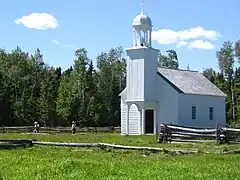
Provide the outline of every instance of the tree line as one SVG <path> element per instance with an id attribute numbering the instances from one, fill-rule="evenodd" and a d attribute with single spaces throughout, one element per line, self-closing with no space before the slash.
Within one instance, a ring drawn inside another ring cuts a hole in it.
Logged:
<path id="1" fill-rule="evenodd" d="M 39 48 L 35 52 L 33 55 L 23 51 L 20 47 L 17 47 L 9 53 L 4 49 L 0 49 L 0 125 L 7 126 L 33 125 L 34 121 L 38 122 L 43 126 L 69 126 L 73 120 L 77 121 L 81 126 L 120 126 L 120 99 L 119 94 L 126 86 L 126 60 L 122 47 L 111 48 L 108 52 L 99 53 L 96 59 L 96 67 L 94 67 L 92 60 L 88 58 L 88 54 L 86 49 L 82 48 L 76 50 L 73 65 L 64 71 L 59 67 L 52 67 L 44 62 L 44 57 Z M 210 68 L 205 69 L 203 73 L 207 78 L 227 94 L 226 109 L 227 121 L 230 123 L 237 123 L 240 116 L 240 68 L 234 68 L 237 60 L 240 60 L 240 40 L 235 43 L 228 41 L 215 53 L 219 63 L 220 72 L 217 72 Z M 173 50 L 167 50 L 165 54 L 159 53 L 158 66 L 176 69 L 180 68 L 177 53 Z"/>
<path id="2" fill-rule="evenodd" d="M 54 68 L 44 63 L 43 55 L 39 49 L 32 55 L 23 51 L 18 47 L 9 53 L 2 48 L 0 51 L 0 125 L 7 126 L 32 125 L 36 121 L 42 125 L 51 126 L 68 126 L 74 120 L 84 126 L 105 126 L 109 125 L 118 126 L 120 123 L 119 98 L 118 94 L 125 88 L 125 60 L 123 56 L 123 51 L 121 47 L 113 48 L 107 53 L 100 53 L 96 59 L 96 69 L 93 65 L 93 61 L 88 58 L 86 49 L 80 48 L 75 51 L 75 59 L 73 65 L 63 72 L 60 67 Z"/>

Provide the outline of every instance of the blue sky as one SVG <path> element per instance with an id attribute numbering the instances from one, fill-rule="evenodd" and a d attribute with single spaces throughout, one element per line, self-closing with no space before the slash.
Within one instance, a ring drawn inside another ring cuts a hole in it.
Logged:
<path id="1" fill-rule="evenodd" d="M 66 1 L 48 0 L 34 1 L 26 0 L 22 0 L 18 3 L 14 0 L 2 0 L 1 5 L 0 18 L 1 22 L 0 35 L 0 46 L 10 51 L 18 45 L 25 51 L 33 53 L 36 48 L 40 49 L 44 55 L 44 61 L 53 66 L 61 66 L 64 70 L 73 64 L 74 56 L 74 49 L 83 47 L 87 49 L 89 57 L 94 60 L 99 52 L 108 52 L 109 49 L 120 45 L 126 48 L 130 47 L 132 43 L 132 31 L 131 27 L 132 21 L 136 15 L 140 13 L 140 0 L 104 0 L 100 1 L 92 0 L 70 0 Z M 159 49 L 163 52 L 169 49 L 173 49 L 177 51 L 180 63 L 180 68 L 186 69 L 188 63 L 191 69 L 202 71 L 205 68 L 210 67 L 217 69 L 216 51 L 221 47 L 224 41 L 229 40 L 235 41 L 239 38 L 239 34 L 240 25 L 237 18 L 240 4 L 240 0 L 230 0 L 226 1 L 208 0 L 145 0 L 144 5 L 144 12 L 152 19 L 153 25 L 153 47 Z M 41 15 L 31 13 L 47 13 Z M 45 24 L 45 29 L 40 28 Z"/>

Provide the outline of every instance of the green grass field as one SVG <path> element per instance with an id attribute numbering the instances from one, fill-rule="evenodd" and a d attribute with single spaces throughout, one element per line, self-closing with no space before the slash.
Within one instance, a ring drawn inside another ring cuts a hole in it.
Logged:
<path id="1" fill-rule="evenodd" d="M 181 155 L 176 156 L 160 153 L 154 153 L 139 151 L 113 150 L 109 149 L 102 150 L 97 148 L 72 148 L 62 147 L 40 146 L 34 146 L 34 147 L 23 149 L 22 148 L 10 150 L 0 150 L 0 179 L 28 179 L 55 179 L 59 180 L 64 179 L 138 179 L 218 179 L 239 179 L 240 175 L 240 155 L 206 155 L 202 154 L 198 155 L 189 155 L 185 156 Z M 103 133 L 94 134 L 90 133 L 84 135 L 80 134 L 73 135 L 69 134 L 43 135 L 31 135 L 12 133 L 0 134 L 0 138 L 32 138 L 43 141 L 74 142 L 100 142 L 129 145 L 144 146 L 149 146 L 184 149 L 191 149 L 203 151 L 221 151 L 240 148 L 239 145 L 221 146 L 210 144 L 198 144 L 194 145 L 190 144 L 185 145 L 175 144 L 157 144 L 154 136 L 120 136 L 119 134 Z"/>

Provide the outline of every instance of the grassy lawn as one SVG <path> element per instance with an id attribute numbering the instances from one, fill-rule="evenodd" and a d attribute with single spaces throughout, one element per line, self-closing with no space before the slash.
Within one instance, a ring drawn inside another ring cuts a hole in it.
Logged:
<path id="1" fill-rule="evenodd" d="M 150 154 L 142 152 L 117 150 L 107 151 L 96 149 L 84 149 L 52 147 L 44 147 L 34 147 L 26 149 L 4 150 L 0 150 L 0 176 L 4 179 L 47 179 L 45 180 L 54 179 L 58 180 L 73 179 L 145 179 L 211 179 L 238 179 L 240 176 L 239 165 L 240 155 L 212 155 L 190 156 L 172 156 L 164 154 Z"/>
<path id="2" fill-rule="evenodd" d="M 127 179 L 206 179 L 238 179 L 240 176 L 240 155 L 200 155 L 174 156 L 161 153 L 153 153 L 141 151 L 111 150 L 102 150 L 98 148 L 74 148 L 43 146 L 34 146 L 34 147 L 23 149 L 22 148 L 10 150 L 0 150 L 0 179 L 40 179 L 48 180 L 51 179 L 61 180 L 70 179 Z M 0 134 L 0 138 L 32 138 L 43 141 L 76 142 L 102 142 L 128 145 L 147 146 L 156 146 L 170 148 L 210 150 L 220 150 L 237 148 L 240 147 L 236 145 L 228 146 L 219 146 L 212 144 L 198 144 L 194 145 L 190 144 L 181 145 L 177 144 L 157 144 L 154 136 L 120 136 L 119 134 L 103 133 L 94 134 L 90 133 L 84 135 L 80 134 L 73 135 L 69 134 L 43 135 L 35 135 L 10 133 Z"/>
<path id="3" fill-rule="evenodd" d="M 220 145 L 209 143 L 184 144 L 163 144 L 157 143 L 156 138 L 157 137 L 149 135 L 139 136 L 122 136 L 118 133 L 85 133 L 87 134 L 79 133 L 73 135 L 69 133 L 62 133 L 46 135 L 36 134 L 10 133 L 3 133 L 5 134 L 0 133 L 0 140 L 1 138 L 8 139 L 15 139 L 19 138 L 28 139 L 35 139 L 40 141 L 61 142 L 68 142 L 91 143 L 99 143 L 97 142 L 106 143 L 110 143 L 124 145 L 142 146 L 157 147 L 161 147 L 175 149 L 183 149 L 198 150 L 202 152 L 219 152 L 226 151 L 234 149 L 240 149 L 240 145 Z"/>

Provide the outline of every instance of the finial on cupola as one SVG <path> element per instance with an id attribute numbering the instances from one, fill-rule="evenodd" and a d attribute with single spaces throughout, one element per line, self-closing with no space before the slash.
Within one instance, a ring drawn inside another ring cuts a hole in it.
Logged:
<path id="1" fill-rule="evenodd" d="M 141 14 L 144 14 L 144 0 L 141 0 L 140 7 L 141 5 Z"/>

